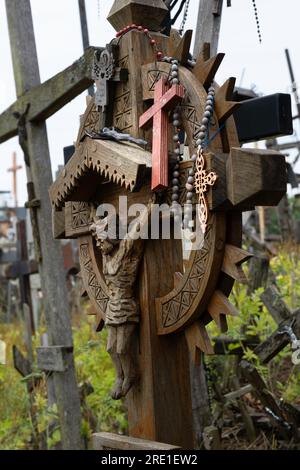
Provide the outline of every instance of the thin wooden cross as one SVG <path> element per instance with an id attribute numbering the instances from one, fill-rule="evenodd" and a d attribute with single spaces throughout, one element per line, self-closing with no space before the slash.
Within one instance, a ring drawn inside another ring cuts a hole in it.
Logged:
<path id="1" fill-rule="evenodd" d="M 8 172 L 12 172 L 13 174 L 13 187 L 14 201 L 15 207 L 18 207 L 17 186 L 17 171 L 23 168 L 22 167 L 21 165 L 17 165 L 17 156 L 16 152 L 13 152 L 12 157 L 12 167 L 7 170 Z"/>
<path id="2" fill-rule="evenodd" d="M 182 85 L 173 85 L 170 89 L 167 81 L 162 77 L 155 86 L 154 97 L 154 105 L 141 116 L 139 122 L 139 127 L 143 128 L 150 125 L 152 119 L 153 121 L 153 133 L 152 156 L 152 176 L 151 189 L 156 192 L 164 190 L 168 187 L 168 111 L 182 100 L 185 91 Z"/>

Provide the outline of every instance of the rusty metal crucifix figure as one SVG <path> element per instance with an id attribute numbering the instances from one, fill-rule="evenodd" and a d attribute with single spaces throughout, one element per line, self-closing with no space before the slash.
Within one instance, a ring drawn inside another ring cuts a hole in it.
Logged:
<path id="1" fill-rule="evenodd" d="M 184 98 L 184 88 L 180 85 L 173 85 L 170 89 L 167 82 L 163 77 L 155 84 L 154 99 L 154 105 L 146 111 L 140 118 L 138 127 L 143 128 L 151 125 L 151 121 L 153 120 L 153 133 L 152 156 L 152 173 L 151 190 L 157 192 L 162 191 L 168 187 L 168 110 L 173 108 Z"/>

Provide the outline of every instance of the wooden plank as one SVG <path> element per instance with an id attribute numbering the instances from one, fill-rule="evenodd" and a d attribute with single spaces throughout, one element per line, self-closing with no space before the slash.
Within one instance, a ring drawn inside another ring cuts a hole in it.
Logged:
<path id="1" fill-rule="evenodd" d="M 26 377 L 32 373 L 32 368 L 30 363 L 28 359 L 26 359 L 16 345 L 13 345 L 13 358 L 14 368 L 19 372 L 22 377 Z"/>
<path id="2" fill-rule="evenodd" d="M 249 340 L 251 339 L 242 340 L 242 341 L 235 339 L 221 336 L 217 338 L 213 338 L 214 354 L 223 355 L 234 355 L 243 356 L 246 347 L 253 349 L 258 345 L 256 338 Z"/>
<path id="3" fill-rule="evenodd" d="M 227 401 L 231 401 L 241 397 L 244 395 L 253 391 L 253 386 L 250 384 L 248 384 L 244 386 L 239 388 L 240 389 L 235 390 L 224 395 L 225 400 Z"/>
<path id="4" fill-rule="evenodd" d="M 93 450 L 159 450 L 171 450 L 180 449 L 180 447 L 174 446 L 167 444 L 162 443 L 148 440 L 125 436 L 115 434 L 106 432 L 99 433 L 93 434 L 92 440 L 93 444 Z"/>
<path id="5" fill-rule="evenodd" d="M 38 272 L 38 265 L 36 261 L 37 260 L 21 260 L 7 266 L 5 270 L 5 274 L 8 279 L 15 279 L 22 276 L 27 276 L 31 274 L 34 274 Z"/>
<path id="6" fill-rule="evenodd" d="M 18 101 L 13 104 L 0 115 L 0 143 L 4 142 L 12 137 L 16 136 L 18 132 L 17 121 L 13 113 L 23 113 L 29 103 L 30 104 L 27 119 L 32 122 L 41 121 L 45 120 L 51 116 L 90 86 L 93 82 L 91 76 L 94 54 L 98 49 L 90 46 L 85 52 L 84 55 L 70 66 L 42 84 L 35 82 L 29 83 L 24 93 L 20 92 Z"/>
<path id="7" fill-rule="evenodd" d="M 227 188 L 227 195 L 229 200 L 235 209 L 241 210 L 250 206 L 270 206 L 277 205 L 280 200 L 286 192 L 286 186 L 287 182 L 285 156 L 284 155 L 271 151 L 259 149 L 241 148 L 231 148 L 230 154 L 227 160 L 226 170 Z"/>
<path id="8" fill-rule="evenodd" d="M 49 188 L 52 182 L 52 176 L 46 126 L 44 122 L 33 123 L 29 122 L 27 126 L 28 148 L 30 168 L 29 175 L 30 181 L 33 181 L 36 198 L 40 200 L 40 206 L 37 210 L 38 225 L 40 229 L 40 237 L 42 257 L 40 264 L 41 281 L 45 303 L 44 309 L 49 336 L 49 340 L 52 345 L 58 345 L 63 344 L 72 346 L 72 330 L 68 307 L 62 251 L 60 244 L 53 240 L 51 226 L 51 206 L 47 189 Z M 6 0 L 6 8 L 17 96 L 21 96 L 34 86 L 40 86 L 40 79 L 31 12 L 30 1 Z M 66 372 L 53 374 L 59 415 L 62 440 L 63 449 L 83 449 L 83 440 L 81 434 L 81 426 L 80 403 L 76 379 L 73 356 L 69 354 Z"/>
<path id="9" fill-rule="evenodd" d="M 71 352 L 73 352 L 73 347 L 55 346 L 44 346 L 36 348 L 37 354 L 37 360 L 38 368 L 45 371 L 56 372 L 65 372 L 67 364 L 66 355 Z"/>
<path id="10" fill-rule="evenodd" d="M 215 10 L 216 2 L 214 1 L 200 0 L 198 13 L 196 33 L 194 49 L 194 56 L 197 56 L 201 48 L 204 43 L 210 43 L 212 55 L 216 55 L 218 48 L 219 35 L 221 23 L 221 16 L 222 6 L 223 0 L 218 0 L 219 7 L 218 14 L 215 14 Z"/>
<path id="11" fill-rule="evenodd" d="M 62 239 L 67 238 L 65 232 L 65 208 L 63 207 L 62 206 L 61 210 L 57 210 L 54 208 L 52 208 L 52 228 L 53 238 L 56 239 Z"/>
<path id="12" fill-rule="evenodd" d="M 249 265 L 249 269 L 247 294 L 249 296 L 259 288 L 262 287 L 266 288 L 267 283 L 268 279 L 269 265 L 269 258 L 266 256 L 259 255 L 261 256 L 254 255 L 250 260 Z"/>
<path id="13" fill-rule="evenodd" d="M 261 402 L 265 410 L 269 416 L 274 426 L 278 428 L 287 439 L 292 433 L 296 437 L 298 437 L 298 433 L 296 428 L 291 423 L 287 423 L 284 415 L 282 411 L 275 398 L 267 388 L 266 384 L 260 375 L 255 367 L 248 362 L 243 359 L 240 363 L 240 367 L 244 376 L 247 380 L 253 387 L 255 393 Z"/>
<path id="14" fill-rule="evenodd" d="M 278 290 L 275 286 L 269 286 L 261 295 L 261 299 L 276 322 L 279 324 L 284 321 L 291 320 L 291 313 L 289 309 L 283 300 Z"/>
<path id="15" fill-rule="evenodd" d="M 299 313 L 289 317 L 286 321 L 282 322 L 277 330 L 270 336 L 264 341 L 255 348 L 254 352 L 260 359 L 261 363 L 266 364 L 291 342 L 291 338 L 287 329 L 289 327 L 291 327 L 294 334 L 298 338 L 300 334 L 300 317 Z"/>
<path id="16" fill-rule="evenodd" d="M 137 390 L 130 391 L 127 397 L 128 409 L 129 434 L 134 437 L 141 437 L 182 447 L 186 449 L 193 448 L 194 442 L 189 363 L 189 356 L 184 334 L 176 334 L 176 342 L 173 335 L 158 336 L 155 314 L 155 298 L 165 294 L 173 288 L 173 272 L 180 272 L 182 265 L 182 249 L 180 240 L 148 240 L 140 269 L 140 303 L 141 311 L 139 369 L 143 371 Z"/>
<path id="17" fill-rule="evenodd" d="M 151 31 L 159 31 L 163 20 L 168 12 L 168 10 L 163 0 L 140 0 L 131 1 L 125 0 L 115 0 L 108 15 L 107 19 L 116 30 L 118 31 L 130 24 L 143 25 Z"/>

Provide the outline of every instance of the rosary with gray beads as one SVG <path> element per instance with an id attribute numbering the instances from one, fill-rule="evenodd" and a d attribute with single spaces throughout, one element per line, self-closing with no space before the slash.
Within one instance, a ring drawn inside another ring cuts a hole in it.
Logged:
<path id="1" fill-rule="evenodd" d="M 180 176 L 179 170 L 182 159 L 180 144 L 180 138 L 179 134 L 180 130 L 180 119 L 179 106 L 173 111 L 172 121 L 175 131 L 173 136 L 173 140 L 175 145 L 174 153 L 176 157 L 176 163 L 173 169 L 172 178 L 172 201 L 171 212 L 173 213 L 175 222 L 180 222 L 180 217 L 178 213 L 178 206 L 180 186 L 179 176 Z M 198 152 L 202 152 L 208 139 L 210 121 L 213 114 L 214 99 L 215 91 L 213 86 L 211 86 L 208 91 L 205 108 L 201 122 L 200 132 L 195 143 Z M 191 160 L 194 166 L 189 171 L 187 181 L 185 186 L 187 191 L 186 198 L 186 203 L 184 219 L 184 227 L 187 228 L 192 215 L 193 209 L 192 203 L 194 195 L 195 169 L 195 165 L 197 158 L 197 151 L 192 155 Z M 171 64 L 170 76 L 169 80 L 172 86 L 179 83 L 178 74 L 178 60 L 168 57 L 164 57 L 162 60 Z M 190 65 L 194 65 L 194 61 L 190 60 Z"/>

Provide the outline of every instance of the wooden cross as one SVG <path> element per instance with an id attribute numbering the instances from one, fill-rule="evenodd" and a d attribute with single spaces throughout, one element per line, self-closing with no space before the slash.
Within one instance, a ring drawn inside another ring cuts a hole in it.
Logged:
<path id="1" fill-rule="evenodd" d="M 40 238 L 41 254 L 39 261 L 41 280 L 45 301 L 45 313 L 51 345 L 72 345 L 72 333 L 69 315 L 61 246 L 53 240 L 51 226 L 51 206 L 48 193 L 48 189 L 52 182 L 50 158 L 45 120 L 92 84 L 91 69 L 95 48 L 86 49 L 83 58 L 41 85 L 30 4 L 30 0 L 19 1 L 15 0 L 6 0 L 6 8 L 12 53 L 16 89 L 18 100 L 0 115 L 0 143 L 18 134 L 18 121 L 15 117 L 15 113 L 22 115 L 28 109 L 26 116 L 27 145 L 30 158 L 30 165 L 27 169 L 29 184 L 33 184 L 34 200 L 30 200 L 30 207 L 35 206 L 37 229 Z M 53 373 L 62 435 L 62 448 L 67 449 L 83 449 L 83 441 L 80 431 L 81 424 L 79 396 L 73 360 L 69 361 L 68 371 Z M 57 312 L 54 320 L 53 311 Z"/>
<path id="2" fill-rule="evenodd" d="M 17 171 L 23 168 L 22 167 L 21 165 L 17 165 L 17 156 L 16 152 L 13 152 L 12 157 L 12 162 L 13 160 L 12 167 L 7 170 L 8 172 L 12 172 L 13 174 L 13 185 L 14 203 L 15 207 L 18 207 L 17 187 Z"/>
<path id="3" fill-rule="evenodd" d="M 35 328 L 32 307 L 30 280 L 30 275 L 38 273 L 38 266 L 36 260 L 29 260 L 27 247 L 26 224 L 26 220 L 22 220 L 17 223 L 17 248 L 18 260 L 15 262 L 7 266 L 5 274 L 8 279 L 14 279 L 19 278 L 21 300 L 21 304 L 27 304 L 29 309 L 31 334 L 34 334 Z"/>
<path id="4" fill-rule="evenodd" d="M 154 105 L 141 116 L 139 122 L 139 127 L 142 128 L 149 126 L 151 121 L 153 120 L 153 133 L 152 156 L 152 176 L 151 189 L 156 192 L 164 190 L 168 187 L 168 111 L 181 101 L 184 96 L 184 88 L 180 85 L 174 85 L 170 88 L 164 78 L 161 78 L 155 86 L 154 97 Z"/>

